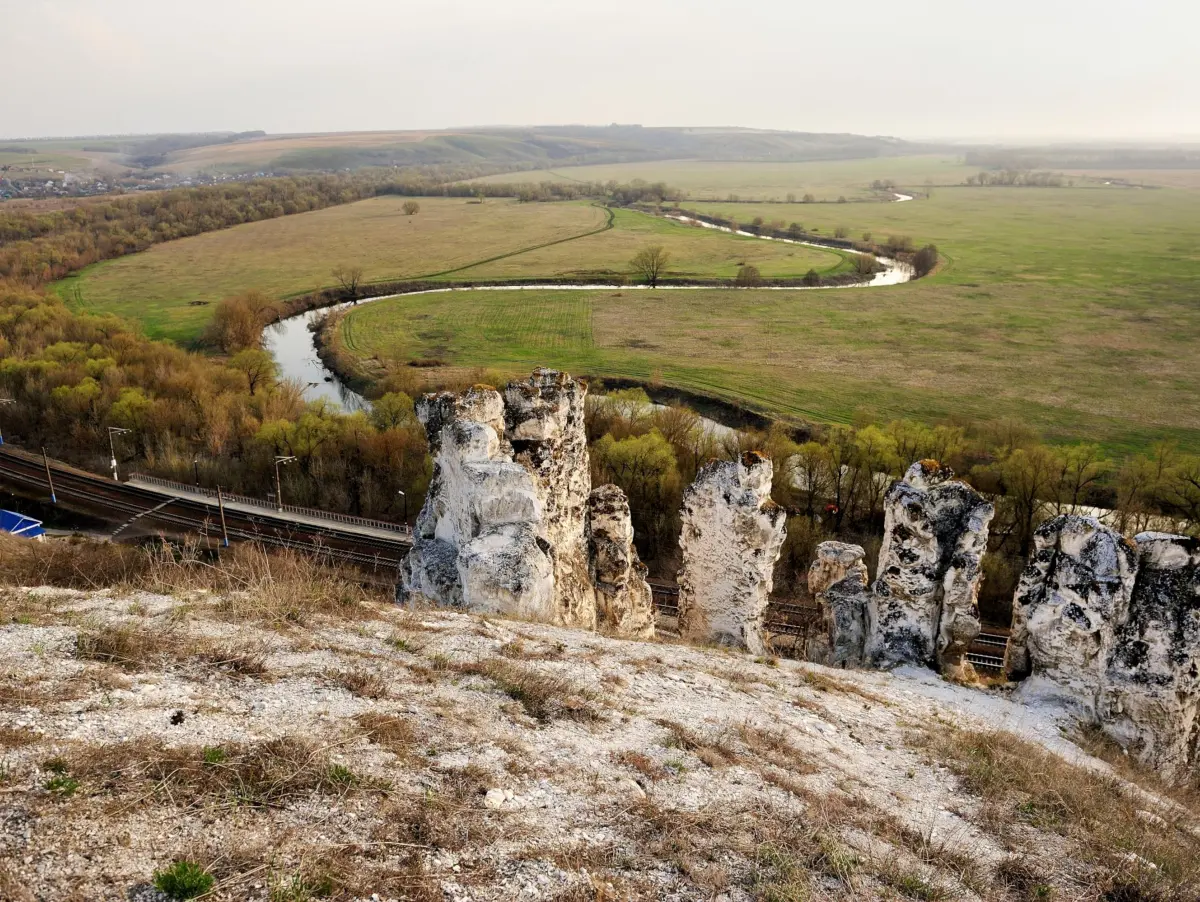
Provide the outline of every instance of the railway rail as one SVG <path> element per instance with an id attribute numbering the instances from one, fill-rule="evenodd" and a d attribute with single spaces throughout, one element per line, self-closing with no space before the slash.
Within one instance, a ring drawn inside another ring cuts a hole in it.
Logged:
<path id="1" fill-rule="evenodd" d="M 224 531 L 217 499 L 178 484 L 125 484 L 52 460 L 47 460 L 7 445 L 0 446 L 0 481 L 27 495 L 51 497 L 48 468 L 58 506 L 97 517 L 125 529 L 135 520 L 171 537 L 199 536 L 213 545 L 220 544 L 226 534 L 230 541 L 251 541 L 274 547 L 317 552 L 375 570 L 396 570 L 411 545 L 411 536 L 399 526 L 371 521 L 356 523 L 323 516 L 321 511 L 294 509 L 281 512 L 266 505 L 251 506 L 234 499 L 224 505 Z"/>

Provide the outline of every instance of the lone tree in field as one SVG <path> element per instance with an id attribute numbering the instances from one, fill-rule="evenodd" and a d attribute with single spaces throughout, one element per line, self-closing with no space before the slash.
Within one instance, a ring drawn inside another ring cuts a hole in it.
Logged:
<path id="1" fill-rule="evenodd" d="M 402 208 L 405 215 L 410 216 L 414 215 L 419 212 L 420 206 L 418 202 L 413 200 L 409 200 L 404 203 Z"/>
<path id="2" fill-rule="evenodd" d="M 643 249 L 635 255 L 630 264 L 633 271 L 645 278 L 652 288 L 656 287 L 659 279 L 663 276 L 670 261 L 670 254 L 661 246 Z"/>
<path id="3" fill-rule="evenodd" d="M 357 297 L 359 285 L 363 276 L 363 268 L 357 267 L 339 266 L 333 270 L 332 275 L 338 283 L 344 294 L 350 297 Z"/>
<path id="4" fill-rule="evenodd" d="M 916 277 L 920 278 L 930 273 L 937 266 L 938 260 L 938 251 L 935 245 L 929 244 L 922 248 L 914 255 L 913 262 Z"/>
<path id="5" fill-rule="evenodd" d="M 758 268 L 753 265 L 744 265 L 739 268 L 735 281 L 736 287 L 760 287 L 763 283 L 763 279 Z"/>

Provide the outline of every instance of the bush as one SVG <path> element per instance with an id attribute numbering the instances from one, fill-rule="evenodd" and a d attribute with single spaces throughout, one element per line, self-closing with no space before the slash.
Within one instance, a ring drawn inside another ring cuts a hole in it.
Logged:
<path id="1" fill-rule="evenodd" d="M 179 860 L 163 871 L 155 871 L 153 878 L 154 885 L 159 891 L 176 900 L 189 900 L 209 892 L 215 883 L 214 877 L 198 864 L 187 860 Z"/>
<path id="2" fill-rule="evenodd" d="M 810 269 L 803 278 L 802 281 L 805 286 L 817 286 L 820 284 L 821 280 L 819 273 L 814 269 Z"/>
<path id="3" fill-rule="evenodd" d="M 763 285 L 763 279 L 758 268 L 752 265 L 743 265 L 739 270 L 735 279 L 735 285 L 739 287 L 757 287 Z"/>
<path id="4" fill-rule="evenodd" d="M 914 257 L 913 263 L 916 277 L 919 278 L 928 274 L 936 268 L 939 258 L 938 251 L 935 245 L 929 244 L 920 249 Z"/>

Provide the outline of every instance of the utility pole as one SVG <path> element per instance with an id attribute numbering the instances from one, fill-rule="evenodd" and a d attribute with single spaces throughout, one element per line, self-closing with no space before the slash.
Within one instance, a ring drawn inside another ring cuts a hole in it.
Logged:
<path id="1" fill-rule="evenodd" d="M 226 523 L 225 513 L 222 490 L 218 484 L 217 489 L 217 494 L 224 547 L 229 547 L 229 541 Z"/>
<path id="2" fill-rule="evenodd" d="M 114 480 L 119 482 L 118 467 L 115 452 L 114 435 L 129 434 L 132 430 L 119 427 L 109 426 L 108 432 L 110 443 L 111 465 Z"/>
<path id="3" fill-rule="evenodd" d="M 12 399 L 4 398 L 0 398 L 0 406 L 12 404 L 16 402 Z M 2 429 L 0 429 L 0 445 L 4 445 L 4 441 Z"/>
<path id="4" fill-rule="evenodd" d="M 51 501 L 53 504 L 57 504 L 56 494 L 54 488 L 48 457 L 43 445 L 42 451 L 46 475 L 49 488 Z"/>
<path id="5" fill-rule="evenodd" d="M 281 490 L 280 465 L 289 463 L 297 460 L 296 456 L 277 456 L 274 458 L 275 474 L 276 502 L 278 511 L 283 513 L 283 502 Z"/>

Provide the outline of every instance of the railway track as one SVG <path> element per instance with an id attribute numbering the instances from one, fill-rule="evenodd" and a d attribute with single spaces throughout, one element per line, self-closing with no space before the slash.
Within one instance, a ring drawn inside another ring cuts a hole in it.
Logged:
<path id="1" fill-rule="evenodd" d="M 225 504 L 225 528 L 223 533 L 218 501 L 197 492 L 163 486 L 128 485 L 50 459 L 48 465 L 58 505 L 70 510 L 98 517 L 123 532 L 133 525 L 176 538 L 197 536 L 216 547 L 227 533 L 229 541 L 250 541 L 273 547 L 320 552 L 333 558 L 377 570 L 395 570 L 411 547 L 411 538 L 398 527 L 395 537 L 389 537 L 383 531 L 329 518 L 326 522 L 310 512 L 306 516 L 237 504 Z M 26 495 L 49 498 L 50 491 L 44 459 L 4 444 L 0 449 L 0 481 Z"/>

